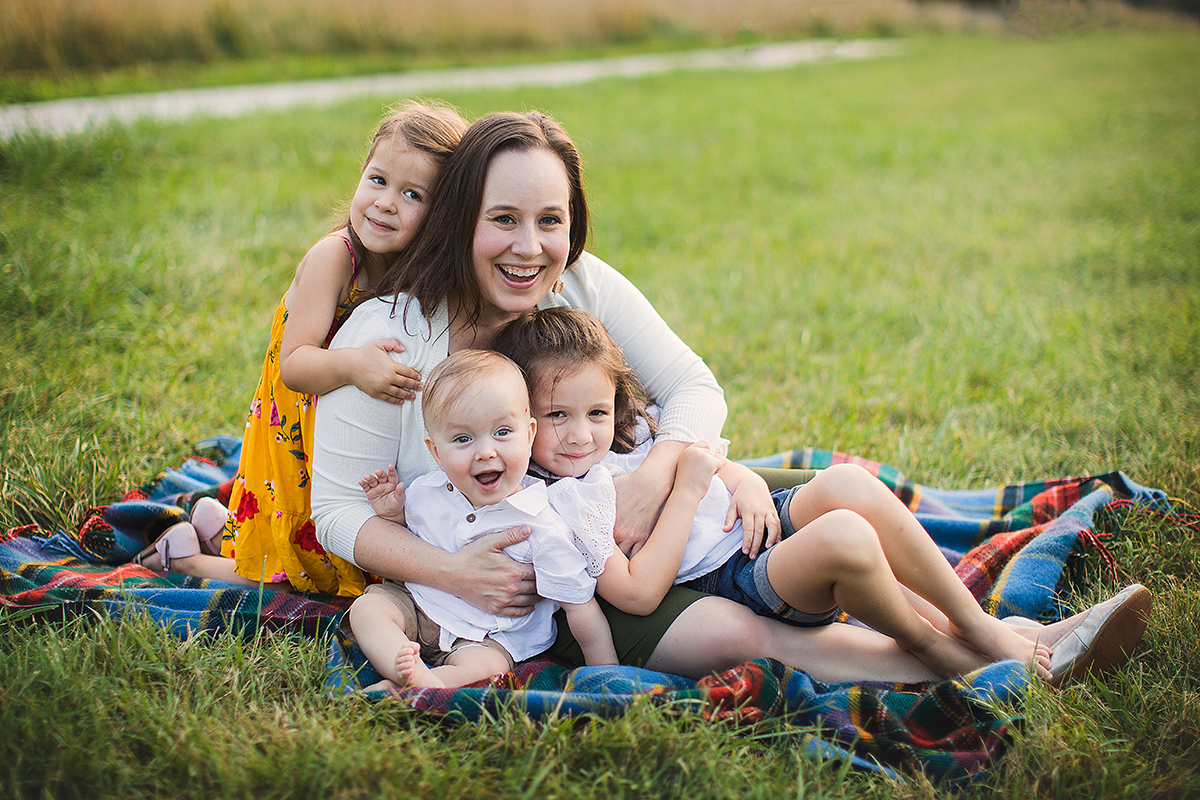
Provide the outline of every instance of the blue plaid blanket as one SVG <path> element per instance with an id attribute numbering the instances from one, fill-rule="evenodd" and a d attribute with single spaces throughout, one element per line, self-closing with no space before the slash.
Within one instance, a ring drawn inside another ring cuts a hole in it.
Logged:
<path id="1" fill-rule="evenodd" d="M 607 717 L 622 714 L 634 703 L 651 702 L 716 721 L 770 730 L 801 742 L 817 756 L 850 759 L 859 766 L 895 774 L 920 770 L 936 781 L 960 781 L 980 774 L 1002 754 L 1020 718 L 999 710 L 993 700 L 1018 701 L 1029 679 L 1017 662 L 1000 662 L 961 679 L 914 686 L 873 683 L 821 684 L 803 672 L 772 661 L 757 660 L 699 681 L 630 667 L 572 668 L 542 660 L 522 664 L 512 673 L 455 690 L 412 690 L 372 695 L 382 702 L 399 702 L 449 720 L 476 720 L 501 708 L 517 708 L 535 719 L 585 714 Z M 32 525 L 13 529 L 0 539 L 0 605 L 7 615 L 59 618 L 88 609 L 117 617 L 132 607 L 147 612 L 180 636 L 200 631 L 226 631 L 246 636 L 262 628 L 308 637 L 328 648 L 331 692 L 355 691 L 380 679 L 339 629 L 349 599 L 258 590 L 178 575 L 159 576 L 127 562 L 169 525 L 184 519 L 198 496 L 220 496 L 235 470 L 240 442 L 225 436 L 203 442 L 205 457 L 192 459 L 110 505 L 91 512 L 76 531 L 45 532 Z M 914 484 L 893 468 L 832 451 L 806 449 L 746 462 L 756 466 L 822 467 L 848 460 L 865 465 L 914 511 L 977 598 L 990 612 L 1056 619 L 1068 611 L 1059 592 L 1068 558 L 1085 552 L 1108 553 L 1092 521 L 1102 508 L 1171 510 L 1163 493 L 1139 486 L 1120 473 L 1050 480 L 975 491 L 946 491 Z"/>

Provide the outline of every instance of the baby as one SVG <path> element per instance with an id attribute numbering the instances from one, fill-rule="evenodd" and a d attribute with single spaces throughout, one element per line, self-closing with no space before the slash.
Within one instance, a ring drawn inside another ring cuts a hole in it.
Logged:
<path id="1" fill-rule="evenodd" d="M 550 508 L 544 482 L 526 476 L 536 427 L 523 374 L 511 360 L 492 351 L 466 350 L 452 354 L 431 372 L 422 397 L 427 446 L 440 469 L 417 479 L 406 490 L 392 465 L 360 481 L 375 513 L 405 526 L 424 541 L 451 552 L 488 533 L 528 524 L 533 532 L 527 540 L 506 549 L 508 556 L 533 565 L 540 600 L 528 616 L 513 618 L 491 615 L 452 595 L 430 587 L 389 581 L 372 585 L 350 606 L 350 627 L 370 663 L 386 680 L 370 688 L 410 687 L 421 688 L 458 687 L 514 669 L 515 663 L 535 656 L 549 647 L 556 636 L 553 614 L 560 604 L 589 665 L 618 663 L 608 623 L 593 595 L 596 582 L 562 518 Z"/>

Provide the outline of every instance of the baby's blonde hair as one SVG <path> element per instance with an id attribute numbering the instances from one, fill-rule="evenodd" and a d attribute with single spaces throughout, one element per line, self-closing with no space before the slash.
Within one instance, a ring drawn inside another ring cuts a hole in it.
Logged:
<path id="1" fill-rule="evenodd" d="M 509 358 L 495 351 L 467 349 L 453 353 L 435 367 L 428 376 L 422 396 L 422 412 L 426 430 L 432 430 L 444 424 L 449 412 L 468 390 L 483 383 L 490 378 L 509 371 L 524 388 L 525 382 L 521 369 Z M 527 388 L 525 394 L 526 410 L 529 406 Z"/>

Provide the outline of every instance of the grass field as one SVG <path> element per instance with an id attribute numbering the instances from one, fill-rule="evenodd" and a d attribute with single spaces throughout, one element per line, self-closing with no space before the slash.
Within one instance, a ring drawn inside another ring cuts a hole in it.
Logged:
<path id="1" fill-rule="evenodd" d="M 1116 469 L 1200 506 L 1200 59 L 1198 35 L 1094 34 L 1047 42 L 1018 37 L 946 37 L 911 41 L 906 57 L 758 73 L 678 74 L 576 87 L 446 95 L 470 117 L 499 108 L 542 108 L 560 118 L 584 152 L 595 221 L 592 250 L 624 271 L 713 368 L 726 390 L 733 456 L 760 455 L 803 445 L 836 448 L 895 465 L 919 483 L 964 488 Z M 271 314 L 300 256 L 325 229 L 333 207 L 352 192 L 365 139 L 389 97 L 328 109 L 102 131 L 57 142 L 31 137 L 0 144 L 0 528 L 32 521 L 70 530 L 84 512 L 190 454 L 191 443 L 216 432 L 237 432 L 261 364 Z M 0 616 L 0 763 L 12 765 L 0 783 L 10 797 L 412 796 L 427 797 L 931 797 L 936 791 L 919 779 L 902 785 L 809 762 L 798 751 L 644 708 L 618 721 L 528 727 L 516 717 L 452 730 L 379 704 L 325 698 L 321 648 L 288 639 L 176 641 L 143 622 L 22 626 Z M 969 796 L 1200 798 L 1200 589 L 1200 543 L 1187 529 L 1134 518 L 1114 551 L 1127 571 L 1157 594 L 1146 651 L 1121 674 L 1056 693 L 1035 692 L 1023 707 L 1028 723 L 1011 753 Z M 1084 604 L 1113 588 L 1104 580 L 1076 598 Z"/>

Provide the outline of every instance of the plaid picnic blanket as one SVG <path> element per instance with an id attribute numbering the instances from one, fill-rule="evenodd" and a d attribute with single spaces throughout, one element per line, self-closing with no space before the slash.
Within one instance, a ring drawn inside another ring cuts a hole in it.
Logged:
<path id="1" fill-rule="evenodd" d="M 756 660 L 700 681 L 629 667 L 572 668 L 542 660 L 521 664 L 516 671 L 466 688 L 372 693 L 377 700 L 399 702 L 448 720 L 478 720 L 503 708 L 516 708 L 535 720 L 583 714 L 607 717 L 624 713 L 635 703 L 652 702 L 724 724 L 768 728 L 823 757 L 846 758 L 863 767 L 894 774 L 920 770 L 936 781 L 960 781 L 980 774 L 1002 754 L 1020 717 L 1001 711 L 993 700 L 1018 701 L 1030 678 L 1017 662 L 1001 662 L 957 680 L 910 686 L 868 682 L 821 684 L 802 671 L 768 660 Z M 329 646 L 330 691 L 353 691 L 379 680 L 356 646 L 338 630 L 349 599 L 258 590 L 179 575 L 158 576 L 127 561 L 168 526 L 184 518 L 198 496 L 224 497 L 236 466 L 240 442 L 226 436 L 202 442 L 206 454 L 166 472 L 112 504 L 92 511 L 75 532 L 44 532 L 31 524 L 0 536 L 0 608 L 7 617 L 60 618 L 87 610 L 117 616 L 137 608 L 181 636 L 207 630 L 249 635 L 262 628 L 311 637 Z M 1107 554 L 1092 521 L 1100 509 L 1146 507 L 1170 511 L 1164 494 L 1135 484 L 1119 473 L 1029 483 L 978 491 L 939 490 L 914 484 L 893 468 L 832 451 L 806 449 L 746 462 L 754 466 L 819 467 L 850 460 L 869 469 L 913 510 L 989 612 L 1055 619 L 1068 612 L 1057 592 L 1069 557 L 1085 552 L 1090 545 Z"/>

